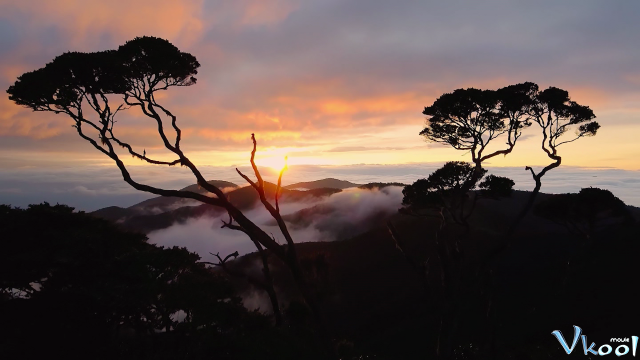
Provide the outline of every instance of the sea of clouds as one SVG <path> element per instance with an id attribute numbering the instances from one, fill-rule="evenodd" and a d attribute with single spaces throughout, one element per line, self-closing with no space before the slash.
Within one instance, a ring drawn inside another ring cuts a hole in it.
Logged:
<path id="1" fill-rule="evenodd" d="M 44 201 L 67 204 L 75 207 L 79 210 L 92 211 L 109 206 L 127 207 L 155 196 L 137 191 L 124 182 L 118 170 L 113 166 L 94 166 L 90 167 L 38 168 L 0 170 L 0 203 L 23 207 Z M 562 166 L 547 173 L 543 179 L 542 192 L 553 193 L 578 192 L 581 188 L 592 186 L 610 190 L 629 205 L 640 206 L 640 171 L 605 168 L 590 168 Z M 290 166 L 283 178 L 284 185 L 305 181 L 317 180 L 330 177 L 362 184 L 373 182 L 400 182 L 408 184 L 420 178 L 426 177 L 443 163 L 420 163 L 418 164 L 383 165 L 316 166 L 310 165 Z M 131 166 L 131 173 L 136 181 L 167 188 L 178 189 L 195 183 L 193 176 L 184 168 L 174 167 L 170 168 L 142 166 Z M 530 190 L 535 186 L 529 172 L 522 167 L 488 167 L 490 173 L 511 177 L 516 183 L 515 188 L 521 190 Z M 235 171 L 235 167 L 222 167 L 204 166 L 200 169 L 207 179 L 225 180 L 241 185 L 246 185 Z M 275 182 L 278 176 L 272 169 L 262 169 L 265 180 Z M 246 167 L 239 167 L 247 174 L 252 172 Z"/>

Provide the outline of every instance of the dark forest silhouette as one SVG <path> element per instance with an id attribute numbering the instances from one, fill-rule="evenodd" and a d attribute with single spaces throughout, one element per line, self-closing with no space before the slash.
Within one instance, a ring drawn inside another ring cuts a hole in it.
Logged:
<path id="1" fill-rule="evenodd" d="M 585 293 L 585 283 L 621 284 L 620 274 L 638 273 L 631 256 L 639 254 L 637 242 L 632 241 L 640 230 L 631 209 L 607 190 L 584 188 L 578 194 L 548 195 L 540 193 L 543 175 L 563 162 L 557 147 L 597 133 L 600 126 L 590 108 L 571 101 L 567 91 L 553 87 L 541 90 L 531 81 L 494 90 L 460 89 L 444 94 L 423 110 L 427 118 L 422 137 L 470 153 L 472 162 L 453 161 L 411 185 L 374 183 L 361 186 L 363 192 L 388 186 L 404 186 L 403 208 L 365 234 L 347 240 L 324 244 L 295 244 L 280 209 L 283 193 L 296 191 L 282 188 L 283 168 L 275 185 L 264 180 L 254 160 L 258 145 L 253 133 L 250 160 L 255 180 L 237 170 L 240 177 L 249 183 L 254 199 L 244 200 L 223 191 L 224 182 L 208 181 L 182 150 L 178 118 L 155 95 L 170 88 L 195 85 L 199 61 L 161 38 L 139 37 L 114 50 L 91 53 L 70 52 L 59 56 L 43 68 L 21 75 L 7 92 L 16 105 L 69 116 L 79 136 L 115 162 L 125 182 L 138 190 L 165 197 L 189 199 L 204 203 L 200 215 L 214 208 L 229 215 L 222 227 L 241 232 L 255 245 L 256 253 L 244 257 L 216 253 L 217 262 L 201 262 L 197 255 L 180 248 L 164 249 L 146 243 L 146 237 L 62 205 L 35 204 L 24 210 L 2 206 L 2 225 L 9 235 L 3 241 L 2 313 L 10 320 L 2 329 L 5 336 L 0 349 L 11 349 L 11 341 L 24 344 L 46 338 L 47 344 L 78 354 L 85 350 L 97 357 L 220 359 L 278 358 L 399 359 L 433 357 L 445 359 L 552 358 L 562 354 L 548 333 L 578 320 L 591 325 L 594 336 L 605 336 L 608 324 L 589 316 L 590 306 L 612 307 L 619 301 L 633 303 L 638 296 L 621 299 L 614 294 L 573 306 Z M 538 127 L 542 133 L 541 149 L 553 162 L 538 172 L 526 165 L 536 184 L 530 193 L 515 192 L 512 179 L 488 174 L 483 164 L 493 157 L 511 154 L 523 134 Z M 116 125 L 124 111 L 137 111 L 152 121 L 166 150 L 176 157 L 171 162 L 154 159 L 117 136 Z M 116 150 L 118 146 L 133 157 L 154 165 L 188 167 L 197 184 L 180 190 L 164 189 L 136 182 Z M 246 282 L 268 294 L 274 321 L 262 313 L 245 310 L 239 300 L 238 285 Z M 286 242 L 282 244 L 246 216 L 244 204 L 255 201 L 269 212 Z M 537 251 L 550 253 L 546 265 L 527 264 Z M 312 196 L 329 196 L 341 189 L 309 189 Z M 249 272 L 251 258 L 260 263 L 261 274 Z M 629 328 L 629 321 L 614 322 L 615 331 Z M 529 293 L 533 290 L 554 299 L 554 303 Z M 356 289 L 363 294 L 373 292 L 365 306 Z M 357 309 L 368 309 L 368 320 Z M 123 335 L 124 328 L 136 335 Z M 349 186 L 333 178 L 332 183 Z"/>

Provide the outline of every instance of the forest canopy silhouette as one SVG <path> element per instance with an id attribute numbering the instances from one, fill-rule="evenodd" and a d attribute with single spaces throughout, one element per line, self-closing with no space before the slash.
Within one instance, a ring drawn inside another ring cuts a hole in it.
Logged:
<path id="1" fill-rule="evenodd" d="M 266 182 L 254 160 L 259 146 L 254 133 L 249 157 L 252 177 L 236 169 L 254 196 L 248 201 L 223 190 L 219 182 L 208 180 L 183 150 L 179 116 L 166 106 L 162 92 L 172 88 L 196 85 L 200 62 L 166 40 L 147 36 L 130 40 L 117 49 L 91 53 L 67 52 L 36 71 L 24 73 L 7 91 L 12 102 L 39 112 L 51 112 L 69 117 L 78 136 L 115 163 L 124 181 L 135 189 L 165 198 L 194 200 L 225 215 L 221 227 L 244 234 L 256 249 L 252 255 L 214 254 L 217 262 L 205 262 L 185 248 L 163 248 L 147 243 L 145 235 L 123 231 L 123 221 L 112 223 L 62 205 L 36 204 L 24 210 L 7 206 L 0 207 L 7 251 L 3 253 L 2 312 L 10 321 L 1 329 L 6 339 L 0 349 L 10 349 L 10 340 L 24 344 L 46 338 L 48 346 L 64 345 L 65 352 L 82 342 L 82 350 L 104 357 L 204 359 L 208 358 L 403 359 L 428 356 L 442 359 L 545 358 L 562 354 L 549 331 L 576 321 L 592 327 L 593 338 L 606 338 L 604 317 L 589 317 L 588 309 L 599 307 L 610 316 L 620 316 L 619 302 L 630 304 L 638 298 L 630 292 L 584 299 L 588 289 L 620 284 L 637 269 L 637 213 L 605 189 L 587 188 L 576 194 L 541 194 L 543 176 L 563 163 L 559 147 L 596 134 L 600 127 L 593 110 L 570 99 L 569 92 L 553 86 L 543 90 L 530 81 L 493 90 L 459 89 L 441 95 L 423 111 L 427 121 L 418 135 L 464 153 L 470 161 L 449 161 L 428 176 L 409 185 L 374 183 L 361 186 L 361 191 L 379 191 L 388 186 L 403 187 L 402 207 L 392 215 L 382 214 L 366 233 L 329 243 L 305 243 L 291 234 L 293 220 L 331 210 L 318 208 L 282 215 L 280 205 L 289 200 L 282 186 L 284 167 L 274 183 Z M 540 149 L 550 161 L 537 173 L 530 164 L 522 164 L 536 185 L 530 192 L 515 191 L 513 179 L 488 173 L 486 165 L 490 159 L 511 154 L 525 132 L 540 134 Z M 137 182 L 122 158 L 123 153 L 155 166 L 186 166 L 196 183 L 179 191 Z M 149 121 L 172 160 L 157 159 L 117 135 L 123 113 L 133 111 Z M 248 215 L 244 202 L 255 204 L 268 213 L 285 241 L 281 243 Z M 268 307 L 251 312 L 241 305 L 247 288 L 256 290 L 268 299 Z M 335 196 L 341 189 L 305 189 L 312 196 Z M 629 330 L 632 324 L 625 319 L 616 322 L 617 329 Z"/>

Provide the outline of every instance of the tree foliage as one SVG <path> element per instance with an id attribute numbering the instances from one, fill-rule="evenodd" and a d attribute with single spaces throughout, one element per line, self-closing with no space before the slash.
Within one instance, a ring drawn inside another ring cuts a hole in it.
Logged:
<path id="1" fill-rule="evenodd" d="M 444 164 L 444 166 L 438 169 L 429 175 L 427 179 L 420 179 L 403 189 L 403 204 L 416 209 L 423 208 L 434 208 L 447 207 L 453 205 L 452 201 L 459 197 L 463 187 L 473 176 L 474 169 L 472 165 L 468 163 L 459 161 L 451 161 Z M 487 172 L 483 168 L 483 174 Z M 474 189 L 475 183 L 472 187 Z"/>
<path id="2" fill-rule="evenodd" d="M 484 196 L 492 198 L 496 198 L 509 197 L 513 191 L 513 187 L 515 183 L 512 179 L 505 177 L 498 176 L 491 174 L 482 180 L 478 186 L 481 192 Z"/>
<path id="3" fill-rule="evenodd" d="M 39 348 L 30 350 L 30 354 L 63 356 L 67 358 L 137 358 L 136 352 L 152 358 L 192 358 L 252 359 L 261 356 L 273 356 L 277 358 L 294 358 L 293 352 L 304 353 L 311 358 L 318 355 L 317 349 L 305 339 L 273 329 L 267 316 L 246 310 L 231 284 L 225 277 L 199 263 L 199 256 L 180 247 L 164 248 L 147 243 L 145 235 L 120 231 L 114 224 L 82 213 L 77 213 L 69 206 L 43 203 L 23 209 L 0 205 L 0 225 L 3 230 L 0 258 L 0 348 L 6 356 L 21 354 L 26 346 L 38 344 Z M 307 345 L 307 350 L 285 344 L 291 341 Z M 253 342 L 251 347 L 246 346 L 247 342 Z"/>
<path id="4" fill-rule="evenodd" d="M 148 96 L 159 90 L 164 90 L 171 86 L 188 86 L 196 83 L 197 69 L 200 65 L 194 56 L 180 51 L 168 41 L 153 37 L 141 37 L 127 42 L 116 50 L 111 50 L 91 53 L 67 52 L 57 57 L 43 68 L 23 74 L 8 90 L 10 100 L 37 111 L 45 111 L 64 112 L 81 118 L 82 102 L 86 100 L 91 107 L 98 104 L 94 96 L 100 97 L 110 94 L 124 94 L 134 97 Z"/>
<path id="5" fill-rule="evenodd" d="M 141 234 L 120 231 L 112 223 L 81 213 L 74 213 L 72 208 L 62 205 L 31 205 L 26 209 L 3 207 L 0 221 L 4 232 L 3 241 L 1 290 L 9 300 L 37 300 L 41 298 L 73 300 L 74 305 L 84 301 L 94 320 L 117 327 L 128 326 L 147 333 L 156 329 L 174 330 L 178 322 L 168 318 L 181 310 L 187 315 L 187 320 L 196 322 L 203 326 L 224 323 L 219 319 L 205 319 L 201 313 L 212 311 L 216 306 L 226 308 L 217 311 L 221 314 L 234 308 L 241 309 L 238 299 L 228 281 L 198 263 L 199 256 L 180 247 L 164 248 L 147 243 L 147 238 Z"/>
<path id="6" fill-rule="evenodd" d="M 523 129 L 531 125 L 529 109 L 535 104 L 533 95 L 537 90 L 537 85 L 528 82 L 509 86 L 496 90 L 482 90 L 473 88 L 461 89 L 441 95 L 432 105 L 425 107 L 423 114 L 428 116 L 425 128 L 419 133 L 430 141 L 448 144 L 458 150 L 471 151 L 472 161 L 477 166 L 486 160 L 500 154 L 505 155 L 511 152 L 522 133 Z M 497 138 L 506 134 L 507 138 L 507 147 L 487 153 L 489 144 Z"/>
<path id="7" fill-rule="evenodd" d="M 563 225 L 572 232 L 588 237 L 592 236 L 594 232 L 601 230 L 605 227 L 621 223 L 632 221 L 633 217 L 624 202 L 607 190 L 598 188 L 589 187 L 581 189 L 578 193 L 559 194 L 550 196 L 548 199 L 537 204 L 534 208 L 534 214 Z"/>
<path id="8" fill-rule="evenodd" d="M 549 88 L 536 94 L 536 101 L 535 105 L 532 109 L 533 119 L 542 129 L 544 138 L 542 147 L 552 151 L 562 144 L 574 141 L 582 137 L 595 135 L 600 126 L 596 121 L 592 121 L 596 116 L 588 106 L 581 105 L 569 99 L 568 91 L 550 86 Z M 575 136 L 569 140 L 558 142 L 561 136 L 566 133 L 572 125 L 578 125 L 576 129 Z"/>
<path id="9" fill-rule="evenodd" d="M 469 195 L 466 191 L 470 181 L 474 179 L 474 175 L 477 170 L 469 163 L 458 161 L 453 161 L 443 164 L 445 165 L 432 173 L 425 179 L 420 179 L 403 189 L 403 205 L 409 210 L 414 212 L 423 209 L 446 209 L 452 214 L 458 214 L 457 210 L 464 206 L 465 200 Z M 487 173 L 487 169 L 481 169 L 481 176 L 470 185 L 470 190 L 479 189 L 474 196 L 474 204 L 479 196 L 494 198 L 509 197 L 515 184 L 512 179 L 493 175 L 489 175 L 482 180 L 483 176 Z M 470 212 L 464 217 L 469 217 Z"/>

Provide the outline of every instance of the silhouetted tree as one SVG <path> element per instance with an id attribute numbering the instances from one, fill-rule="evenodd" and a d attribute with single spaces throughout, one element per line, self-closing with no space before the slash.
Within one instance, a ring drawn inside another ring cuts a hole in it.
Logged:
<path id="1" fill-rule="evenodd" d="M 453 351 L 455 331 L 460 320 L 460 308 L 469 292 L 462 285 L 463 271 L 463 257 L 466 251 L 456 235 L 451 233 L 444 237 L 442 233 L 446 223 L 453 223 L 463 225 L 467 234 L 470 228 L 467 221 L 473 212 L 478 200 L 483 197 L 495 199 L 510 196 L 514 182 L 510 179 L 493 175 L 487 176 L 479 185 L 479 189 L 473 192 L 473 202 L 469 207 L 465 207 L 468 191 L 476 189 L 476 185 L 488 170 L 480 168 L 480 177 L 476 178 L 477 168 L 466 162 L 451 161 L 435 171 L 426 179 L 420 179 L 403 189 L 403 209 L 399 212 L 420 216 L 435 216 L 441 220 L 435 235 L 435 246 L 437 257 L 435 263 L 439 265 L 440 281 L 430 285 L 428 275 L 428 260 L 420 263 L 406 249 L 402 238 L 391 222 L 388 223 L 388 228 L 397 248 L 403 253 L 411 265 L 421 277 L 427 291 L 439 297 L 440 325 L 437 346 L 437 357 L 448 358 Z"/>
<path id="2" fill-rule="evenodd" d="M 568 92 L 558 88 L 550 87 L 534 94 L 535 104 L 529 108 L 530 118 L 539 126 L 542 132 L 541 148 L 553 162 L 537 173 L 529 165 L 525 169 L 531 172 L 532 177 L 536 184 L 527 202 L 510 227 L 508 235 L 512 235 L 516 227 L 531 209 L 540 190 L 542 177 L 549 171 L 561 165 L 562 158 L 558 153 L 558 147 L 564 144 L 572 142 L 584 137 L 595 136 L 600 126 L 596 121 L 592 121 L 596 116 L 588 106 L 584 106 L 570 100 Z M 574 136 L 564 140 L 560 138 L 573 127 L 576 127 Z"/>
<path id="3" fill-rule="evenodd" d="M 200 65 L 193 55 L 182 52 L 166 40 L 153 37 L 139 37 L 127 42 L 116 50 L 91 53 L 66 53 L 56 58 L 43 68 L 23 74 L 7 91 L 11 100 L 36 111 L 48 111 L 65 114 L 71 118 L 80 137 L 89 142 L 94 148 L 113 160 L 127 183 L 138 190 L 160 195 L 192 199 L 225 209 L 232 220 L 224 225 L 228 228 L 244 232 L 254 243 L 258 243 L 286 264 L 307 304 L 311 309 L 321 337 L 329 350 L 330 339 L 316 300 L 306 281 L 299 262 L 294 242 L 279 211 L 278 197 L 279 187 L 276 191 L 275 206 L 265 197 L 264 182 L 254 160 L 257 144 L 252 133 L 253 148 L 251 155 L 251 163 L 256 181 L 237 171 L 258 192 L 261 202 L 275 220 L 286 242 L 285 246 L 281 245 L 247 217 L 229 201 L 221 189 L 207 182 L 202 174 L 181 149 L 181 130 L 177 123 L 177 116 L 159 102 L 158 93 L 173 87 L 189 86 L 196 83 L 197 70 Z M 195 192 L 164 189 L 136 182 L 116 151 L 118 145 L 135 157 L 152 164 L 173 166 L 178 164 L 187 167 L 195 177 L 198 185 L 210 192 L 212 196 Z M 158 133 L 166 149 L 175 156 L 175 160 L 165 161 L 150 158 L 144 150 L 141 155 L 129 144 L 116 136 L 114 129 L 117 113 L 128 108 L 136 108 L 156 124 Z M 170 141 L 165 128 L 167 120 L 176 136 Z M 86 110 L 94 112 L 97 118 L 90 117 Z"/>
<path id="4" fill-rule="evenodd" d="M 558 153 L 558 147 L 564 144 L 572 142 L 584 137 L 595 136 L 600 126 L 596 121 L 592 121 L 595 117 L 593 111 L 587 106 L 580 105 L 570 99 L 567 91 L 552 86 L 542 91 L 536 90 L 533 94 L 533 105 L 528 108 L 529 119 L 538 125 L 542 132 L 541 148 L 553 162 L 537 173 L 529 165 L 524 168 L 531 172 L 532 177 L 536 184 L 527 201 L 510 226 L 504 240 L 492 253 L 488 258 L 490 262 L 505 251 L 510 242 L 517 227 L 534 205 L 542 184 L 541 179 L 549 171 L 561 165 L 562 158 Z M 575 125 L 576 129 L 574 136 L 562 141 L 561 137 Z M 490 318 L 495 333 L 496 322 L 494 315 L 497 307 L 492 306 Z M 494 298 L 490 303 L 496 302 Z"/>
<path id="5" fill-rule="evenodd" d="M 465 89 L 458 89 L 450 93 L 443 94 L 432 105 L 425 108 L 423 114 L 429 116 L 426 122 L 426 127 L 419 133 L 430 141 L 447 144 L 458 150 L 470 151 L 475 171 L 462 187 L 464 193 L 474 187 L 483 174 L 482 169 L 482 162 L 499 155 L 506 155 L 511 153 L 522 133 L 523 129 L 531 125 L 531 119 L 530 108 L 534 105 L 533 96 L 539 88 L 535 83 L 526 82 L 521 84 L 512 85 L 496 90 L 483 90 L 471 88 Z M 489 147 L 493 140 L 506 135 L 506 147 L 492 151 Z"/>

